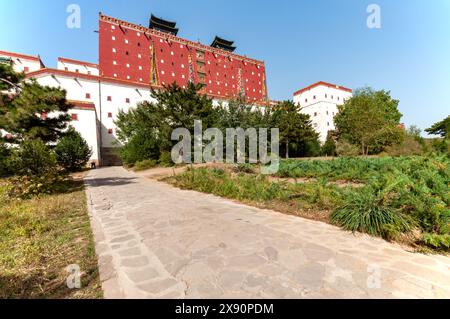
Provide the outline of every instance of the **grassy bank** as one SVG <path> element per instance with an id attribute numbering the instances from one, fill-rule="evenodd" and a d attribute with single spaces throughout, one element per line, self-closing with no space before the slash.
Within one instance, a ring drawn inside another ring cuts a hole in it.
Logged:
<path id="1" fill-rule="evenodd" d="M 314 160 L 290 160 L 282 162 L 279 172 L 274 176 L 259 175 L 256 167 L 245 166 L 221 169 L 207 168 L 195 169 L 168 179 L 169 182 L 181 188 L 191 189 L 241 201 L 255 206 L 274 209 L 283 212 L 336 224 L 347 230 L 363 232 L 419 247 L 426 247 L 447 252 L 450 247 L 450 160 L 445 157 L 413 157 L 387 158 L 341 158 L 326 161 Z"/>
<path id="2" fill-rule="evenodd" d="M 102 293 L 92 235 L 89 220 L 82 180 L 69 180 L 64 183 L 64 191 L 58 194 L 45 195 L 25 200 L 11 199 L 6 195 L 8 186 L 5 180 L 0 180 L 0 298 L 102 298 Z M 65 283 L 69 274 L 65 268 L 73 264 L 80 265 L 81 275 L 81 289 L 70 290 Z"/>

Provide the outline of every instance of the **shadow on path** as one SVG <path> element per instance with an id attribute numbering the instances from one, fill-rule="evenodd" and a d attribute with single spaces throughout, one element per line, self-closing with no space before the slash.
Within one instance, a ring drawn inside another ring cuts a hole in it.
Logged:
<path id="1" fill-rule="evenodd" d="M 90 187 L 113 186 L 120 186 L 137 183 L 137 179 L 135 178 L 88 178 L 86 179 L 85 180 L 85 184 Z"/>

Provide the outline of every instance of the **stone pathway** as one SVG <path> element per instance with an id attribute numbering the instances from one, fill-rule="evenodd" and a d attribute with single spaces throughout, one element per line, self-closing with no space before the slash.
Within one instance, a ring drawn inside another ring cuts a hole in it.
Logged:
<path id="1" fill-rule="evenodd" d="M 232 201 L 201 193 L 176 189 L 169 185 L 142 177 L 119 167 L 92 170 L 86 178 L 88 201 L 99 261 L 101 278 L 106 298 L 403 298 L 450 298 L 450 258 L 438 255 L 430 256 L 408 252 L 397 245 L 364 235 L 354 235 L 327 224 L 243 205 Z"/>

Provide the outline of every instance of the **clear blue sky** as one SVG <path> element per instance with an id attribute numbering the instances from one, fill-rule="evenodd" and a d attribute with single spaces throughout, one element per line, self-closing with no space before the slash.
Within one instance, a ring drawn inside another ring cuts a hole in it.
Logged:
<path id="1" fill-rule="evenodd" d="M 450 0 L 301 0 L 276 0 L 271 1 L 255 0 L 206 0 L 184 1 L 152 0 L 42 0 L 0 0 L 0 49 L 40 55 L 48 66 L 56 67 L 56 57 L 61 56 L 94 62 L 98 62 L 98 42 L 97 29 L 99 12 L 138 24 L 147 25 L 150 13 L 177 22 L 180 29 L 179 36 L 209 44 L 216 34 L 235 41 L 238 53 L 266 61 L 269 93 L 272 99 L 290 99 L 294 91 L 319 80 L 326 81 L 354 88 L 365 86 L 390 90 L 394 98 L 400 99 L 400 109 L 404 116 L 402 120 L 407 125 L 415 124 L 423 129 L 450 114 Z M 381 6 L 382 29 L 378 30 L 368 29 L 366 25 L 366 8 L 371 2 Z M 67 29 L 66 24 L 66 8 L 71 2 L 81 6 L 81 29 Z"/>

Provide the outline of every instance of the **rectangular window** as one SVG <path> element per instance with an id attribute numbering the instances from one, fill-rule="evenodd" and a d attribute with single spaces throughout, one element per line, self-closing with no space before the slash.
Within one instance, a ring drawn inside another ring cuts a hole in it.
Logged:
<path id="1" fill-rule="evenodd" d="M 108 114 L 108 118 L 112 118 L 112 113 L 110 111 Z"/>
<path id="2" fill-rule="evenodd" d="M 24 67 L 24 72 L 29 72 L 29 67 Z"/>
<path id="3" fill-rule="evenodd" d="M 206 75 L 203 73 L 198 73 L 198 81 L 203 84 L 207 83 L 206 82 Z"/>
<path id="4" fill-rule="evenodd" d="M 75 72 L 78 73 L 79 73 L 79 69 L 76 69 Z"/>
<path id="5" fill-rule="evenodd" d="M 128 98 L 126 98 L 125 101 L 126 103 L 130 103 L 130 99 Z"/>
<path id="6" fill-rule="evenodd" d="M 317 112 L 314 112 L 314 116 L 317 116 Z"/>
<path id="7" fill-rule="evenodd" d="M 202 51 L 196 51 L 196 55 L 197 59 L 199 59 L 203 60 L 204 58 L 204 52 Z"/>
<path id="8" fill-rule="evenodd" d="M 112 101 L 112 97 L 111 96 L 107 96 L 107 101 Z"/>
<path id="9" fill-rule="evenodd" d="M 86 93 L 85 97 L 86 99 L 90 99 L 91 97 L 90 93 Z"/>
<path id="10" fill-rule="evenodd" d="M 108 134 L 113 134 L 113 129 L 108 129 Z"/>
<path id="11" fill-rule="evenodd" d="M 71 113 L 71 117 L 72 121 L 78 121 L 78 114 L 73 113 L 72 115 Z"/>
<path id="12" fill-rule="evenodd" d="M 197 62 L 197 71 L 203 73 L 207 72 L 205 70 L 205 63 L 203 62 Z"/>
<path id="13" fill-rule="evenodd" d="M 69 71 L 67 66 L 66 68 L 65 66 L 65 71 Z"/>

